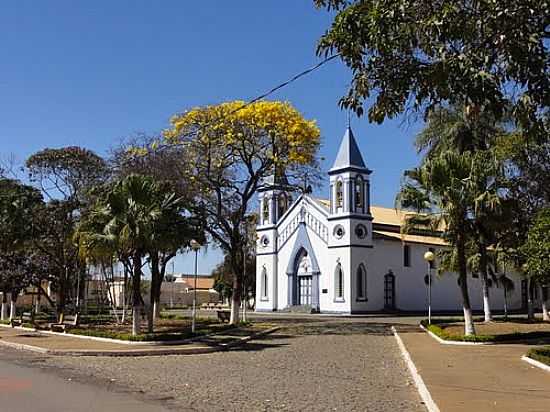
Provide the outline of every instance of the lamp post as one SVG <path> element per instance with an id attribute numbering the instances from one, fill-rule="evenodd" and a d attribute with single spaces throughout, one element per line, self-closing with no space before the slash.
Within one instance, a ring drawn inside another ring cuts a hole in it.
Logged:
<path id="1" fill-rule="evenodd" d="M 197 274 L 198 256 L 198 252 L 201 247 L 200 243 L 193 239 L 190 243 L 191 248 L 195 253 L 195 257 L 194 280 L 194 293 L 193 298 L 192 321 L 192 333 L 195 334 L 196 324 L 196 309 L 197 287 Z"/>
<path id="2" fill-rule="evenodd" d="M 428 267 L 428 324 L 431 324 L 431 273 L 432 263 L 435 259 L 435 254 L 431 251 L 427 251 L 424 255 L 424 259 L 426 260 Z"/>

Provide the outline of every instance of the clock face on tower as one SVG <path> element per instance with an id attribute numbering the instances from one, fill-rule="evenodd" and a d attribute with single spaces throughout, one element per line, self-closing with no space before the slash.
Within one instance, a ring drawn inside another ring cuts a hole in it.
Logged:
<path id="1" fill-rule="evenodd" d="M 368 232 L 367 233 L 367 228 L 362 224 L 357 224 L 355 228 L 355 232 L 356 236 L 360 239 L 364 239 L 366 236 Z"/>

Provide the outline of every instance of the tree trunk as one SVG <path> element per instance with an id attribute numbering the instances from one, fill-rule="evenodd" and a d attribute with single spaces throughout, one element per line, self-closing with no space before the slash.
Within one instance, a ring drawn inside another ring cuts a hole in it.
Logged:
<path id="1" fill-rule="evenodd" d="M 37 289 L 37 294 L 36 303 L 34 308 L 34 312 L 35 314 L 39 314 L 41 309 L 41 289 L 39 286 Z"/>
<path id="2" fill-rule="evenodd" d="M 541 287 L 542 301 L 542 313 L 543 321 L 550 321 L 550 315 L 548 311 L 547 300 L 548 302 L 548 289 L 545 285 L 544 287 Z"/>
<path id="3" fill-rule="evenodd" d="M 7 292 L 3 292 L 2 294 L 1 313 L 1 320 L 6 321 L 8 320 L 8 303 Z"/>
<path id="4" fill-rule="evenodd" d="M 505 284 L 503 288 L 504 290 L 504 320 L 507 321 L 508 319 L 508 302 L 507 291 L 507 287 Z"/>
<path id="5" fill-rule="evenodd" d="M 533 301 L 534 285 L 534 280 L 531 278 L 529 278 L 528 283 L 528 291 L 527 308 L 528 310 L 527 317 L 529 321 L 533 321 L 534 319 L 534 305 Z"/>
<path id="6" fill-rule="evenodd" d="M 241 293 L 241 288 L 242 288 L 240 276 L 235 275 L 233 281 L 233 287 L 232 300 L 231 309 L 230 324 L 233 325 L 240 323 L 240 315 Z"/>
<path id="7" fill-rule="evenodd" d="M 12 320 L 16 318 L 16 304 L 19 291 L 13 291 L 11 292 L 10 307 L 10 320 Z"/>
<path id="8" fill-rule="evenodd" d="M 140 252 L 135 252 L 133 256 L 133 264 L 132 287 L 133 291 L 132 308 L 132 335 L 135 336 L 140 334 L 141 330 L 141 316 L 140 312 L 142 299 L 141 296 L 141 261 L 142 261 Z"/>
<path id="9" fill-rule="evenodd" d="M 148 306 L 147 304 L 146 310 L 147 316 L 147 330 L 149 334 L 153 333 L 154 331 L 154 306 L 155 305 L 150 302 Z"/>
<path id="10" fill-rule="evenodd" d="M 59 286 L 58 298 L 57 307 L 57 314 L 59 319 L 61 319 L 61 315 L 65 312 L 66 301 L 66 297 L 68 277 L 68 269 L 66 266 L 62 272 L 61 270 L 62 275 L 60 279 Z"/>
<path id="11" fill-rule="evenodd" d="M 124 275 L 122 289 L 122 311 L 123 309 L 122 315 L 121 322 L 123 325 L 126 321 L 127 301 L 126 302 L 127 297 L 126 295 L 128 280 L 128 268 L 126 264 L 124 264 Z"/>
<path id="12" fill-rule="evenodd" d="M 159 260 L 158 253 L 154 252 L 150 252 L 151 266 L 151 278 L 150 299 L 150 303 L 147 311 L 148 319 L 148 332 L 153 333 L 155 320 L 156 322 L 157 309 L 159 305 L 160 291 L 160 281 Z"/>
<path id="13" fill-rule="evenodd" d="M 487 254 L 485 246 L 482 243 L 479 248 L 480 254 L 480 264 L 482 287 L 483 299 L 484 317 L 484 321 L 488 322 L 492 321 L 492 316 L 490 304 L 489 290 L 487 265 Z"/>
<path id="14" fill-rule="evenodd" d="M 466 336 L 475 335 L 475 329 L 472 314 L 467 283 L 467 271 L 464 236 L 459 234 L 457 241 L 457 249 L 459 272 L 459 281 L 463 302 L 463 306 L 465 334 Z"/>

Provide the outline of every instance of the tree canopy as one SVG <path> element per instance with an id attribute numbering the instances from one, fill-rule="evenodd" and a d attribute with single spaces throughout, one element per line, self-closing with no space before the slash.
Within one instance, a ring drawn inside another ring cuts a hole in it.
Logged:
<path id="1" fill-rule="evenodd" d="M 172 127 L 163 134 L 168 144 L 183 148 L 187 161 L 187 168 L 180 170 L 181 178 L 194 190 L 194 203 L 191 207 L 192 213 L 201 217 L 204 227 L 208 234 L 223 250 L 229 258 L 233 279 L 233 308 L 239 308 L 243 274 L 243 247 L 247 244 L 249 235 L 248 224 L 255 194 L 266 178 L 277 173 L 286 175 L 289 189 L 298 186 L 297 182 L 306 170 L 316 169 L 320 132 L 314 121 L 304 119 L 300 113 L 288 103 L 275 101 L 261 101 L 247 105 L 242 100 L 203 107 L 199 107 L 173 117 L 171 121 Z M 232 322 L 238 321 L 238 312 L 232 311 Z"/>
<path id="2" fill-rule="evenodd" d="M 550 208 L 545 208 L 539 212 L 533 224 L 528 233 L 527 242 L 522 246 L 521 251 L 525 258 L 525 266 L 526 272 L 537 280 L 539 284 L 547 286 L 550 282 Z"/>
<path id="3" fill-rule="evenodd" d="M 349 92 L 341 101 L 342 106 L 353 109 L 359 116 L 363 113 L 365 104 L 369 104 L 368 119 L 378 123 L 410 110 L 427 115 L 433 107 L 443 104 L 463 104 L 475 111 L 482 108 L 500 118 L 509 107 L 517 121 L 524 129 L 539 135 L 549 132 L 543 120 L 547 117 L 550 100 L 550 55 L 549 48 L 550 1 L 543 0 L 313 0 L 317 6 L 337 11 L 332 26 L 321 38 L 318 45 L 318 54 L 340 53 L 341 59 L 352 70 L 353 78 Z"/>

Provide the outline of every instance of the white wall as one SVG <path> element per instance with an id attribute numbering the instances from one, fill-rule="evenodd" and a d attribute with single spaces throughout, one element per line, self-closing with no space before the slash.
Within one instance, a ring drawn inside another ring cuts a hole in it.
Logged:
<path id="1" fill-rule="evenodd" d="M 410 268 L 403 265 L 403 243 L 398 240 L 367 239 L 367 244 L 372 242 L 373 248 L 357 247 L 329 247 L 341 244 L 358 243 L 353 234 L 354 222 L 349 219 L 328 223 L 326 215 L 316 207 L 312 206 L 311 200 L 304 198 L 284 218 L 278 225 L 258 232 L 256 309 L 260 311 L 282 310 L 288 306 L 288 276 L 286 272 L 298 231 L 296 231 L 283 242 L 279 242 L 282 231 L 298 215 L 303 204 L 314 217 L 328 228 L 328 243 L 307 225 L 306 229 L 321 272 L 319 279 L 319 300 L 321 312 L 336 312 L 340 313 L 378 311 L 384 310 L 384 275 L 391 270 L 395 277 L 395 306 L 397 310 L 408 311 L 424 311 L 427 305 L 427 287 L 423 279 L 427 273 L 427 264 L 422 257 L 429 247 L 439 248 L 431 245 L 410 243 Z M 447 273 L 439 278 L 432 269 L 432 307 L 434 311 L 461 311 L 462 300 L 456 274 Z M 355 274 L 360 263 L 365 265 L 367 273 L 367 302 L 356 301 Z M 469 276 L 468 281 L 472 309 L 482 310 L 482 295 L 480 281 Z M 342 266 L 344 275 L 344 302 L 336 302 L 334 276 L 338 258 Z M 520 279 L 516 277 L 515 291 L 508 295 L 509 310 L 521 309 L 521 292 Z M 503 290 L 494 286 L 490 290 L 491 303 L 494 310 L 503 310 Z M 268 276 L 268 300 L 261 300 L 261 275 L 264 265 Z M 346 235 L 339 242 L 333 239 L 333 228 L 336 223 L 342 224 L 346 230 Z M 264 234 L 270 238 L 270 243 L 266 248 L 260 244 L 260 239 Z M 278 249 L 278 254 L 267 254 Z"/>
<path id="2" fill-rule="evenodd" d="M 403 246 L 401 242 L 376 239 L 374 249 L 372 264 L 369 268 L 369 286 L 374 286 L 375 290 L 380 292 L 373 295 L 372 309 L 379 310 L 383 308 L 383 294 L 384 288 L 383 277 L 391 269 L 395 275 L 396 293 L 396 309 L 410 311 L 420 311 L 425 309 L 427 304 L 427 287 L 424 281 L 424 277 L 428 272 L 428 267 L 423 258 L 424 253 L 431 247 L 438 248 L 433 246 L 409 243 L 411 250 L 410 259 L 410 267 L 403 267 Z M 457 280 L 458 276 L 453 273 L 446 273 L 440 277 L 436 276 L 435 268 L 432 272 L 432 308 L 436 311 L 459 311 L 462 306 L 462 299 Z M 472 309 L 481 311 L 483 304 L 480 279 L 474 279 L 469 275 L 468 280 L 469 292 Z M 515 280 L 515 291 L 508 295 L 509 309 L 519 309 L 521 305 L 521 293 L 520 280 L 516 275 Z M 490 290 L 491 307 L 500 311 L 503 307 L 503 290 L 494 286 Z"/>

